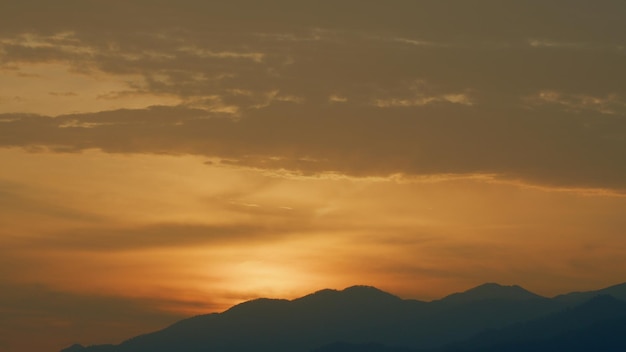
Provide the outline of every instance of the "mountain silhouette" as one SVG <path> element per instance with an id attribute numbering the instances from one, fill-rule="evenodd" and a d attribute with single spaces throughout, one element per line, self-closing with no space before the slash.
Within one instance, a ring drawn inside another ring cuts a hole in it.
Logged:
<path id="1" fill-rule="evenodd" d="M 257 352 L 364 351 L 401 351 L 450 348 L 458 348 L 491 347 L 495 343 L 506 344 L 512 341 L 533 342 L 531 337 L 554 338 L 573 330 L 590 328 L 590 323 L 601 323 L 609 319 L 620 319 L 618 306 L 624 303 L 609 296 L 603 296 L 578 306 L 567 299 L 542 297 L 517 286 L 504 286 L 490 283 L 431 302 L 405 300 L 370 286 L 353 286 L 340 291 L 325 289 L 293 300 L 275 299 L 257 299 L 239 304 L 221 313 L 202 315 L 183 320 L 162 330 L 132 338 L 118 345 L 105 345 L 85 347 L 75 345 L 62 352 L 157 352 L 173 351 L 188 352 L 213 351 L 236 352 L 253 351 Z M 543 321 L 546 328 L 538 330 L 532 326 L 541 326 Z M 537 333 L 545 330 L 554 332 L 542 335 Z M 585 322 L 578 325 L 571 323 L 577 321 Z"/>
<path id="2" fill-rule="evenodd" d="M 475 301 L 495 299 L 512 300 L 516 301 L 520 300 L 539 299 L 543 297 L 528 291 L 521 287 L 516 285 L 510 286 L 505 286 L 494 283 L 486 283 L 466 291 L 449 295 L 440 300 L 447 303 L 465 303 Z"/>
<path id="3" fill-rule="evenodd" d="M 518 323 L 502 329 L 484 332 L 466 341 L 455 343 L 443 350 L 447 352 L 456 352 L 465 351 L 469 352 L 488 351 L 496 352 L 519 351 L 591 351 L 626 350 L 626 302 L 609 295 L 599 295 L 580 305 L 537 319 L 523 323 Z M 586 346 L 586 349 L 579 349 L 580 346 Z"/>
<path id="4" fill-rule="evenodd" d="M 404 347 L 397 347 L 389 346 L 378 343 L 354 344 L 342 342 L 336 342 L 311 351 L 312 352 L 417 352 L 417 351 Z"/>
<path id="5" fill-rule="evenodd" d="M 79 344 L 75 344 L 65 349 L 61 350 L 61 352 L 83 352 L 87 351 L 92 352 L 109 352 L 116 351 L 115 347 L 116 346 L 107 344 L 108 345 L 100 345 L 85 347 Z"/>
<path id="6" fill-rule="evenodd" d="M 220 314 L 201 315 L 181 321 L 161 331 L 132 338 L 115 347 L 112 351 L 197 351 L 199 347 L 213 350 L 234 351 L 308 351 L 323 344 L 347 338 L 362 341 L 361 336 L 367 336 L 368 331 L 375 331 L 391 321 L 406 314 L 406 307 L 412 307 L 413 303 L 371 287 L 355 286 L 342 291 L 324 290 L 292 301 L 273 299 L 257 299 L 237 305 Z M 92 346 L 82 350 L 91 352 Z"/>
<path id="7" fill-rule="evenodd" d="M 609 295 L 622 300 L 626 301 L 626 283 L 622 283 L 599 290 L 595 291 L 579 292 L 574 292 L 557 296 L 554 299 L 570 303 L 580 303 L 588 300 L 598 295 Z"/>
<path id="8" fill-rule="evenodd" d="M 455 343 L 440 349 L 429 350 L 428 352 L 501 352 L 548 351 L 600 351 L 609 352 L 626 350 L 626 302 L 617 299 L 608 295 L 599 295 L 580 305 L 528 322 L 514 324 L 506 328 L 484 332 L 468 340 Z M 375 343 L 363 344 L 350 344 L 341 342 L 326 345 L 312 352 L 425 352 Z"/>

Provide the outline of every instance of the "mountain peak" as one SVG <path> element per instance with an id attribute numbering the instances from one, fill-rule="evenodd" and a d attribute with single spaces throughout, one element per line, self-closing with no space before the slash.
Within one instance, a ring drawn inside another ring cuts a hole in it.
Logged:
<path id="1" fill-rule="evenodd" d="M 495 283 L 486 283 L 461 293 L 451 295 L 439 301 L 417 304 L 410 300 L 404 300 L 371 286 L 353 286 L 340 290 L 327 289 L 293 300 L 257 299 L 240 304 L 225 312 L 189 318 L 160 331 L 132 338 L 117 346 L 74 346 L 62 352 L 184 351 L 217 350 L 228 352 L 251 351 L 308 351 L 338 341 L 355 342 L 354 351 L 379 350 L 398 352 L 405 350 L 388 349 L 384 346 L 406 346 L 411 349 L 432 350 L 485 331 L 537 319 L 541 321 L 527 329 L 517 324 L 514 329 L 524 328 L 523 332 L 504 335 L 498 330 L 495 335 L 504 337 L 496 341 L 504 341 L 511 336 L 545 336 L 546 327 L 557 326 L 553 331 L 560 332 L 592 322 L 625 316 L 626 304 L 610 296 L 601 295 L 583 305 L 557 313 L 561 309 L 568 306 L 556 301 L 536 295 L 516 285 L 506 286 Z M 349 343 L 327 351 L 351 350 Z M 357 345 L 374 341 L 383 345 Z"/>
<path id="2" fill-rule="evenodd" d="M 346 293 L 359 294 L 381 294 L 390 295 L 390 294 L 372 286 L 362 285 L 356 285 L 345 288 L 342 292 Z"/>
<path id="3" fill-rule="evenodd" d="M 236 305 L 230 308 L 223 313 L 226 314 L 261 314 L 267 312 L 271 312 L 277 309 L 282 307 L 290 301 L 283 299 L 256 298 Z"/>
<path id="4" fill-rule="evenodd" d="M 327 302 L 331 301 L 342 302 L 355 302 L 378 301 L 401 300 L 399 297 L 383 291 L 373 286 L 359 285 L 354 285 L 346 288 L 340 291 L 332 289 L 324 289 L 300 298 L 293 300 L 298 302 L 305 301 L 322 301 Z"/>
<path id="5" fill-rule="evenodd" d="M 445 297 L 441 301 L 462 303 L 465 302 L 494 299 L 523 300 L 542 298 L 542 297 L 527 290 L 517 285 L 513 285 L 507 286 L 496 283 L 486 283 L 459 293 L 455 293 Z"/>

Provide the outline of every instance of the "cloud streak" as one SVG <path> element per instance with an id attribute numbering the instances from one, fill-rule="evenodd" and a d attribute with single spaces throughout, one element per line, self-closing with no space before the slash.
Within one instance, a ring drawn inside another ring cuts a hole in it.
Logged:
<path id="1" fill-rule="evenodd" d="M 625 154 L 626 111 L 624 103 L 626 74 L 623 23 L 613 14 L 624 12 L 623 2 L 605 0 L 591 11 L 587 3 L 543 2 L 505 3 L 487 0 L 466 4 L 458 2 L 394 2 L 394 6 L 380 6 L 370 1 L 320 2 L 314 7 L 276 0 L 271 6 L 250 5 L 259 20 L 250 22 L 235 4 L 204 4 L 188 1 L 171 8 L 140 1 L 85 5 L 69 1 L 53 8 L 39 1 L 26 1 L 4 14 L 0 42 L 4 72 L 18 77 L 37 65 L 59 65 L 68 69 L 68 74 L 123 80 L 125 87 L 98 94 L 99 103 L 142 97 L 156 101 L 167 97 L 179 103 L 142 109 L 108 109 L 100 112 L 52 116 L 5 113 L 0 116 L 0 145 L 68 152 L 97 148 L 112 153 L 151 153 L 194 154 L 223 159 L 225 164 L 306 174 L 336 173 L 354 176 L 461 174 L 493 174 L 503 178 L 551 186 L 605 188 L 623 191 L 626 185 Z M 65 104 L 85 106 L 82 95 L 46 95 L 41 100 L 64 99 Z M 41 18 L 33 8 L 48 9 L 58 17 Z M 377 13 L 377 21 L 366 21 L 366 13 Z M 107 21 L 114 13 L 117 20 L 115 29 Z M 592 47 L 566 43 L 596 43 Z M 282 11 L 267 11 L 277 5 Z M 603 17 L 590 16 L 599 10 Z"/>
<path id="2" fill-rule="evenodd" d="M 302 226 L 296 229 L 286 227 L 280 228 L 276 225 L 218 225 L 165 224 L 127 228 L 120 227 L 116 228 L 84 228 L 76 230 L 70 230 L 50 235 L 44 238 L 39 238 L 32 242 L 22 243 L 27 248 L 41 248 L 61 250 L 103 252 L 126 251 L 149 249 L 184 247 L 192 247 L 202 245 L 235 245 L 239 243 L 252 244 L 256 242 L 268 242 L 286 237 L 296 230 L 300 232 L 307 231 Z"/>
<path id="3" fill-rule="evenodd" d="M 353 176 L 387 176 L 398 174 L 413 176 L 440 174 L 493 174 L 506 179 L 521 179 L 529 182 L 555 186 L 605 188 L 623 190 L 626 185 L 626 167 L 617 160 L 626 160 L 626 139 L 621 131 L 626 131 L 626 119 L 619 115 L 610 115 L 592 111 L 575 115 L 553 108 L 536 111 L 475 108 L 456 104 L 413 107 L 396 107 L 391 114 L 386 109 L 345 108 L 345 104 L 320 106 L 279 102 L 262 109 L 250 110 L 245 118 L 234 119 L 205 110 L 183 107 L 155 107 L 139 110 L 120 110 L 89 114 L 79 114 L 50 117 L 34 115 L 5 114 L 1 116 L 0 145 L 7 147 L 45 148 L 60 152 L 75 152 L 95 148 L 112 153 L 149 153 L 194 154 L 223 159 L 225 164 L 273 170 L 281 169 L 304 174 L 337 173 Z"/>

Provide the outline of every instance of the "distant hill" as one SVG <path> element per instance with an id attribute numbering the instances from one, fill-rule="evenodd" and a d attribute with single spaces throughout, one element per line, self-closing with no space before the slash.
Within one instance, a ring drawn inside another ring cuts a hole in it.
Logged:
<path id="1" fill-rule="evenodd" d="M 610 332 L 613 325 L 619 326 L 626 318 L 626 302 L 608 295 L 599 295 L 577 306 L 527 322 L 514 324 L 504 328 L 484 332 L 468 340 L 456 343 L 444 349 L 447 352 L 468 351 L 516 351 L 524 345 L 527 351 L 536 351 L 540 345 L 561 346 L 566 349 L 552 349 L 556 351 L 570 351 L 572 346 L 566 346 L 574 335 L 579 336 L 585 336 L 588 341 L 595 341 L 599 346 L 603 340 L 612 339 L 597 328 L 603 325 Z M 626 329 L 622 329 L 620 335 L 626 336 Z M 626 351 L 626 345 L 622 344 L 622 351 Z M 597 349 L 590 349 L 596 351 L 601 351 Z"/>
<path id="2" fill-rule="evenodd" d="M 460 293 L 455 293 L 445 297 L 439 301 L 441 302 L 452 303 L 465 303 L 475 301 L 494 299 L 498 299 L 516 301 L 545 298 L 516 285 L 510 286 L 503 286 L 496 283 L 487 283 Z"/>
<path id="3" fill-rule="evenodd" d="M 314 350 L 310 352 L 415 352 L 417 351 L 404 347 L 397 347 L 389 346 L 377 343 L 354 344 L 342 342 L 338 342 L 336 343 L 330 344 Z"/>
<path id="4" fill-rule="evenodd" d="M 617 299 L 608 295 L 599 295 L 580 305 L 534 320 L 523 323 L 517 323 L 502 329 L 493 330 L 484 332 L 468 340 L 454 343 L 447 347 L 430 350 L 427 352 L 524 352 L 528 351 L 541 352 L 565 351 L 570 352 L 585 352 L 592 351 L 603 352 L 626 351 L 626 302 Z M 312 352 L 426 352 L 376 343 L 360 344 L 335 343 L 318 348 Z"/>
<path id="5" fill-rule="evenodd" d="M 580 303 L 584 301 L 588 300 L 598 295 L 609 295 L 622 300 L 626 301 L 626 283 L 616 285 L 612 286 L 599 290 L 595 291 L 579 292 L 574 292 L 557 296 L 554 299 L 564 302 L 573 303 Z"/>
<path id="6" fill-rule="evenodd" d="M 61 350 L 61 352 L 87 352 L 85 351 L 94 352 L 111 352 L 116 351 L 116 346 L 107 344 L 108 345 L 100 345 L 85 347 L 79 344 L 75 344 L 65 349 Z"/>
<path id="7" fill-rule="evenodd" d="M 485 284 L 464 292 L 451 295 L 437 301 L 429 302 L 406 300 L 372 287 L 356 286 L 340 291 L 326 289 L 294 300 L 258 299 L 239 304 L 224 312 L 198 316 L 183 320 L 162 330 L 132 338 L 119 345 L 110 345 L 83 347 L 76 344 L 63 352 L 189 352 L 212 351 L 237 352 L 313 352 L 401 352 L 419 350 L 451 350 L 475 351 L 471 348 L 490 348 L 498 344 L 505 345 L 517 342 L 530 343 L 536 338 L 553 339 L 577 329 L 591 329 L 591 324 L 602 324 L 611 319 L 619 319 L 622 301 L 606 296 L 574 308 L 580 299 L 545 298 L 517 286 L 503 286 L 496 284 Z M 581 319 L 583 324 L 573 324 Z"/>
<path id="8" fill-rule="evenodd" d="M 75 344 L 71 346 L 60 351 L 63 352 L 77 352 L 84 351 L 85 347 L 83 345 L 77 344 Z"/>

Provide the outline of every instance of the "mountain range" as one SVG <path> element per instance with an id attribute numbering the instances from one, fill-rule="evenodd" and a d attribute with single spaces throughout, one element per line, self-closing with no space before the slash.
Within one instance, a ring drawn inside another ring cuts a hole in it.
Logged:
<path id="1" fill-rule="evenodd" d="M 432 302 L 405 300 L 370 286 L 352 286 L 341 291 L 326 289 L 294 300 L 258 299 L 239 304 L 223 312 L 197 316 L 183 320 L 161 330 L 129 339 L 118 345 L 74 346 L 66 348 L 61 352 L 194 352 L 209 351 L 242 352 L 252 351 L 259 352 L 397 352 L 560 351 L 626 351 L 626 283 L 596 291 L 578 292 L 547 298 L 530 292 L 519 286 L 505 286 L 493 283 L 487 283 L 461 293 L 456 293 Z"/>

